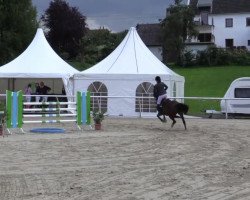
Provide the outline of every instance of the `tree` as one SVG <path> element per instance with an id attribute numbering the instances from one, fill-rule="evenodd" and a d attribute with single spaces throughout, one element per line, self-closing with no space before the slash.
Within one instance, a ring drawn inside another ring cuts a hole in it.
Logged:
<path id="1" fill-rule="evenodd" d="M 167 11 L 167 15 L 165 19 L 163 19 L 161 23 L 163 27 L 163 31 L 164 43 L 163 47 L 164 51 L 163 59 L 164 63 L 171 61 L 175 62 L 179 64 L 183 62 L 182 57 L 185 45 L 185 40 L 189 37 L 195 36 L 198 34 L 197 33 L 193 19 L 195 15 L 195 14 L 192 8 L 186 5 L 182 4 L 182 0 L 175 0 L 175 4 L 170 6 Z"/>
<path id="2" fill-rule="evenodd" d="M 33 38 L 38 25 L 36 19 L 36 10 L 33 6 L 31 0 L 0 0 L 0 65 L 4 64 L 8 62 L 16 57 L 26 48 Z"/>
<path id="3" fill-rule="evenodd" d="M 80 42 L 86 30 L 86 17 L 81 14 L 76 7 L 70 7 L 68 3 L 63 0 L 55 0 L 51 2 L 49 8 L 45 12 L 45 13 L 41 18 L 48 30 L 47 36 L 50 43 L 53 49 L 57 52 L 61 54 L 65 53 L 69 55 L 68 58 L 70 59 L 74 58 L 78 55 L 80 47 Z"/>
<path id="4" fill-rule="evenodd" d="M 83 38 L 82 41 L 82 45 L 81 56 L 80 60 L 91 65 L 95 64 L 100 61 L 107 57 L 120 43 L 125 36 L 127 32 L 128 31 L 125 31 L 117 33 L 112 33 L 107 29 L 98 29 L 96 30 L 89 30 Z"/>

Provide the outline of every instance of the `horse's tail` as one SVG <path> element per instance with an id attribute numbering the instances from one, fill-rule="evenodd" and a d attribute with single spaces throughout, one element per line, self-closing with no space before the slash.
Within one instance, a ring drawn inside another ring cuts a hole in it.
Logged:
<path id="1" fill-rule="evenodd" d="M 188 110 L 189 110 L 189 106 L 185 104 L 181 103 L 179 103 L 176 105 L 177 113 L 182 112 L 185 114 L 187 114 Z"/>

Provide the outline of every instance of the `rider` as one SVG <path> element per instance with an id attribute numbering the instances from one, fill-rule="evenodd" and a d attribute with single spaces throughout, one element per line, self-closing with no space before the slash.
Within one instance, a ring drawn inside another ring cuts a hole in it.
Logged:
<path id="1" fill-rule="evenodd" d="M 157 116 L 160 116 L 162 111 L 161 107 L 161 103 L 164 98 L 167 98 L 166 89 L 167 91 L 168 87 L 165 83 L 161 82 L 161 78 L 158 76 L 155 77 L 156 84 L 154 86 L 154 96 L 157 102 L 157 109 L 158 113 Z"/>

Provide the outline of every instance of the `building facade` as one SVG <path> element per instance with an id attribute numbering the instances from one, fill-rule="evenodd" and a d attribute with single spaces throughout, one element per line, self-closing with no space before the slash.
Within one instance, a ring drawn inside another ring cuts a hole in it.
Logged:
<path id="1" fill-rule="evenodd" d="M 189 38 L 186 42 L 187 49 L 197 51 L 206 49 L 209 45 L 214 44 L 218 47 L 227 48 L 239 48 L 246 49 L 250 50 L 250 0 L 190 0 L 186 3 L 194 9 L 195 13 L 194 21 L 197 27 L 199 34 L 197 38 Z"/>

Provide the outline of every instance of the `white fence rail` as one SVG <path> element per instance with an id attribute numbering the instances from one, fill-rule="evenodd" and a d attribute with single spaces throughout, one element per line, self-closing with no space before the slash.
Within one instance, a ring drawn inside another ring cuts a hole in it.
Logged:
<path id="1" fill-rule="evenodd" d="M 168 97 L 168 98 L 182 101 L 187 100 L 191 100 L 210 101 L 225 101 L 225 110 L 223 113 L 225 114 L 225 118 L 227 119 L 229 114 L 228 109 L 229 104 L 227 103 L 230 101 L 241 101 L 243 102 L 248 101 L 250 106 L 250 98 L 229 98 L 209 97 Z M 154 107 L 156 105 L 152 105 L 152 100 L 155 98 L 151 96 L 140 97 L 142 96 L 93 96 L 92 94 L 91 99 L 93 100 L 94 98 L 97 99 L 110 99 L 114 98 L 127 99 L 125 98 L 132 99 L 140 99 L 139 104 L 137 105 L 140 113 L 143 112 L 143 107 L 152 106 Z M 67 98 L 74 99 L 75 97 L 76 96 L 57 95 L 24 95 L 25 98 L 25 96 L 38 97 L 36 96 L 44 97 Z M 212 114 L 217 113 L 221 113 L 221 111 L 210 110 L 210 112 L 208 109 L 208 113 Z M 0 98 L 3 100 L 4 98 L 5 100 L 6 94 L 0 94 Z M 148 105 L 142 100 L 144 99 L 148 99 Z M 99 105 L 98 109 L 102 109 L 103 107 Z M 38 103 L 32 103 L 31 101 L 30 105 L 34 104 L 34 105 Z M 93 102 L 93 106 L 96 106 L 94 102 L 94 100 Z M 144 102 L 143 106 L 140 102 Z M 68 103 L 70 102 L 66 103 L 64 104 L 70 104 Z M 24 101 L 24 105 L 26 104 Z M 151 111 L 152 113 L 152 108 Z"/>

